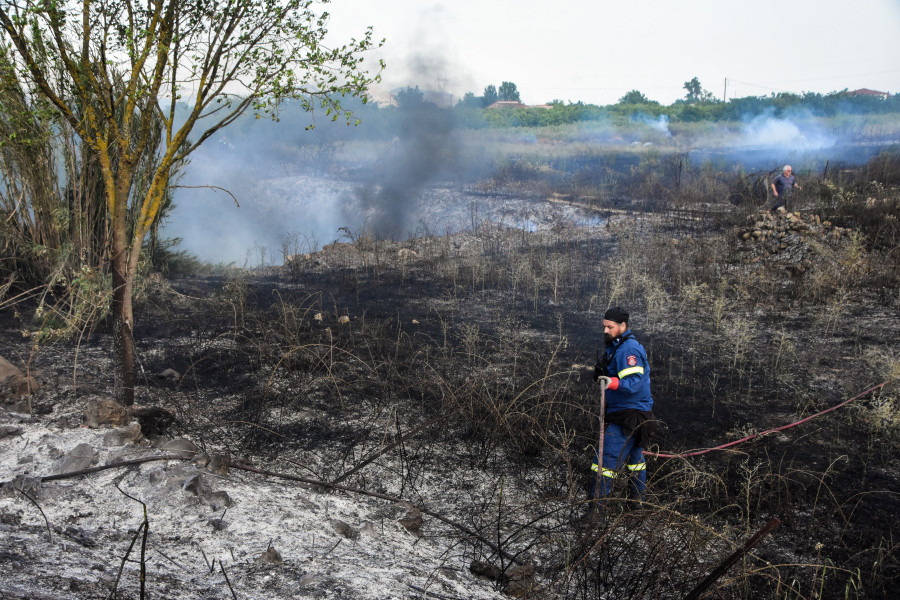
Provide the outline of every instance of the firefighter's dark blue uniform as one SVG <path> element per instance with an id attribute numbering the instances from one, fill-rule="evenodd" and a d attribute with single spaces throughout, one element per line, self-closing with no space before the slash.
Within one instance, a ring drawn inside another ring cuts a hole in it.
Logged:
<path id="1" fill-rule="evenodd" d="M 632 432 L 615 422 L 622 411 L 635 411 L 648 412 L 652 410 L 653 404 L 650 389 L 650 368 L 644 348 L 628 330 L 604 348 L 608 363 L 606 370 L 611 382 L 606 392 L 606 427 L 600 477 L 594 477 L 595 484 L 599 484 L 599 489 L 592 489 L 590 497 L 602 497 L 608 495 L 616 478 L 628 476 L 631 496 L 639 499 L 643 497 L 646 486 L 646 465 L 636 432 Z M 600 461 L 595 459 L 591 469 L 596 472 Z"/>

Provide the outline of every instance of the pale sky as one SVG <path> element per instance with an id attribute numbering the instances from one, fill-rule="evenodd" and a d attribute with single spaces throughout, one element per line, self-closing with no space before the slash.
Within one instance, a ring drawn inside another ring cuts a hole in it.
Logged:
<path id="1" fill-rule="evenodd" d="M 515 83 L 525 104 L 540 104 L 554 99 L 603 105 L 614 103 L 626 92 L 637 88 L 649 98 L 668 105 L 685 94 L 684 83 L 697 76 L 703 86 L 721 100 L 727 88 L 727 98 L 767 95 L 773 92 L 824 92 L 864 88 L 900 94 L 900 0 L 787 0 L 783 1 L 671 0 L 334 0 L 326 7 L 332 16 L 328 30 L 337 37 L 357 36 L 370 24 L 377 38 L 388 38 L 379 55 L 387 62 L 382 89 L 417 85 L 423 90 L 443 89 L 459 97 L 470 91 L 480 96 L 487 84 Z"/>

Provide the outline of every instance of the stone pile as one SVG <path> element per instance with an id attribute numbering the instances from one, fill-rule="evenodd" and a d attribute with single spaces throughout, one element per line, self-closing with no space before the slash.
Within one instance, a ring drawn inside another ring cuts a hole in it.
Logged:
<path id="1" fill-rule="evenodd" d="M 746 254 L 746 262 L 753 263 L 764 261 L 770 263 L 780 263 L 802 272 L 812 267 L 825 247 L 839 247 L 848 240 L 851 230 L 833 225 L 830 221 L 823 220 L 817 215 L 803 215 L 799 213 L 785 211 L 782 206 L 775 212 L 764 211 L 750 216 L 745 226 L 738 229 L 739 249 Z"/>

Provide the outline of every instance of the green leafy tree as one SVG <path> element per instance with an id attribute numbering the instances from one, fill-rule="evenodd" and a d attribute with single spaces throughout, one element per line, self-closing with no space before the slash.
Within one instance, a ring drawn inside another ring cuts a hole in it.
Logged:
<path id="1" fill-rule="evenodd" d="M 53 129 L 57 126 L 54 111 L 38 98 L 34 98 L 22 83 L 10 58 L 8 48 L 0 46 L 0 179 L 3 183 L 0 189 L 0 247 L 4 258 L 0 266 L 4 282 L 17 275 L 30 283 L 42 280 L 55 263 L 47 248 L 58 248 L 66 232 L 59 219 L 54 217 L 60 205 L 59 180 L 53 148 Z"/>
<path id="2" fill-rule="evenodd" d="M 364 71 L 362 52 L 374 46 L 371 28 L 358 40 L 332 47 L 326 44 L 328 16 L 311 10 L 312 0 L 4 0 L 0 5 L 0 24 L 16 52 L 19 68 L 28 75 L 36 92 L 46 97 L 81 140 L 97 154 L 110 233 L 108 247 L 113 290 L 112 307 L 117 400 L 129 406 L 134 400 L 133 310 L 132 297 L 142 243 L 162 210 L 173 169 L 205 140 L 249 110 L 276 115 L 281 100 L 297 97 L 307 111 L 318 105 L 335 120 L 353 117 L 339 105 L 341 95 L 361 95 L 378 76 Z M 143 186 L 137 186 L 136 173 L 149 154 L 154 156 L 155 169 Z M 155 119 L 162 123 L 162 140 L 154 145 L 153 126 Z M 59 63 L 59 72 L 46 67 L 45 54 Z M 175 111 L 180 100 L 188 105 L 186 112 Z"/>
<path id="3" fill-rule="evenodd" d="M 91 314 L 101 318 L 108 299 L 104 288 L 92 297 L 97 301 L 90 308 L 81 304 L 86 296 L 58 291 L 76 289 L 71 282 L 88 271 L 102 274 L 108 237 L 103 179 L 100 175 L 98 155 L 89 145 L 82 144 L 54 106 L 42 94 L 34 94 L 17 71 L 11 48 L 0 44 L 0 178 L 6 184 L 0 188 L 0 214 L 9 215 L 0 221 L 0 247 L 5 258 L 0 264 L 0 278 L 36 290 L 43 285 L 57 293 L 44 294 L 36 312 L 42 315 L 42 335 L 37 339 L 50 339 L 43 334 L 52 329 L 52 337 L 64 336 L 94 323 L 78 321 L 77 315 Z M 155 170 L 154 155 L 147 154 L 135 173 L 136 188 L 144 187 Z M 149 233 L 148 256 L 152 259 L 158 246 L 157 221 Z M 159 146 L 161 126 L 157 118 L 152 125 L 151 145 Z M 59 69 L 50 56 L 44 56 L 46 69 Z M 172 205 L 168 194 L 160 212 Z M 83 107 L 74 102 L 79 118 L 83 117 Z M 97 276 L 93 281 L 104 282 L 109 278 Z"/>
<path id="4" fill-rule="evenodd" d="M 619 99 L 618 104 L 648 104 L 652 102 L 641 92 L 635 89 L 628 92 Z"/>
<path id="5" fill-rule="evenodd" d="M 475 96 L 473 92 L 466 92 L 463 97 L 458 103 L 458 105 L 467 108 L 483 108 L 483 98 Z"/>
<path id="6" fill-rule="evenodd" d="M 489 106 L 499 100 L 498 92 L 494 85 L 490 84 L 484 88 L 483 101 L 483 106 Z"/>
<path id="7" fill-rule="evenodd" d="M 521 102 L 520 96 L 515 83 L 503 81 L 498 91 L 499 100 Z"/>
<path id="8" fill-rule="evenodd" d="M 683 88 L 687 91 L 686 98 L 685 98 L 687 102 L 693 104 L 712 101 L 713 97 L 712 93 L 702 88 L 701 84 L 698 78 L 694 77 L 691 81 L 685 82 Z"/>

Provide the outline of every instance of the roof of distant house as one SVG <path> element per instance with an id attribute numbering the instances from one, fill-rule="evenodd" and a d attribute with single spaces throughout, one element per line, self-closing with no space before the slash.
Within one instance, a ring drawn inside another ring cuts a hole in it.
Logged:
<path id="1" fill-rule="evenodd" d="M 517 101 L 496 101 L 487 107 L 488 109 L 507 108 L 528 108 L 527 105 Z"/>
<path id="2" fill-rule="evenodd" d="M 875 96 L 880 97 L 883 99 L 889 98 L 890 94 L 886 92 L 878 91 L 865 88 L 859 89 L 847 92 L 850 96 Z"/>

